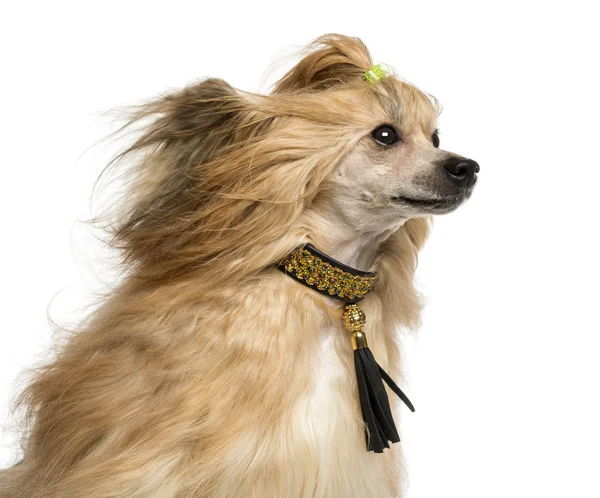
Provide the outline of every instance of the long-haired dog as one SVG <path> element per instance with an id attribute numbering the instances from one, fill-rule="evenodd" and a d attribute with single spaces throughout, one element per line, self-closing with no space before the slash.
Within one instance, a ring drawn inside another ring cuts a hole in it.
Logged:
<path id="1" fill-rule="evenodd" d="M 371 83 L 364 76 L 374 64 L 360 39 L 328 34 L 311 43 L 301 60 L 277 82 L 268 96 L 240 91 L 220 79 L 207 79 L 139 107 L 130 123 L 144 125 L 143 132 L 118 159 L 129 159 L 129 190 L 110 229 L 111 243 L 121 251 L 125 277 L 59 348 L 53 360 L 38 370 L 18 400 L 25 413 L 22 462 L 0 473 L 0 498 L 235 498 L 381 498 L 402 496 L 403 467 L 399 443 L 382 453 L 367 452 L 350 341 L 341 321 L 341 304 L 276 270 L 276 264 L 305 242 L 352 267 L 380 274 L 377 284 L 360 305 L 368 317 L 369 344 L 380 365 L 394 378 L 400 377 L 398 328 L 417 325 L 421 301 L 412 284 L 419 249 L 427 238 L 430 215 L 451 212 L 471 195 L 478 163 L 439 148 L 436 100 L 391 73 Z"/>

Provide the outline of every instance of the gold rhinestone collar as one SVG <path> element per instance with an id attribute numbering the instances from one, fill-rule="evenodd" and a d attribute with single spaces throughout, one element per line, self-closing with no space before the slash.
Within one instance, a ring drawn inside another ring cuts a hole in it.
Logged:
<path id="1" fill-rule="evenodd" d="M 285 273 L 293 277 L 302 283 L 322 293 L 343 301 L 347 303 L 354 303 L 363 299 L 369 291 L 373 289 L 378 277 L 377 272 L 366 272 L 355 269 L 340 262 L 319 251 L 313 246 L 307 243 L 298 247 L 285 258 L 278 263 L 277 267 Z"/>

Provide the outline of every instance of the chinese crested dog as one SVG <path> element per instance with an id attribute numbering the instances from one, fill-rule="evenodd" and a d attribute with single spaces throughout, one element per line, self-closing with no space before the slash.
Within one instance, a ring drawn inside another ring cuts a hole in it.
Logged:
<path id="1" fill-rule="evenodd" d="M 397 440 L 386 406 L 388 398 L 396 418 L 406 410 L 380 378 L 401 378 L 398 329 L 418 325 L 421 299 L 412 284 L 419 249 L 427 238 L 430 216 L 451 212 L 471 195 L 480 168 L 475 161 L 441 149 L 435 123 L 440 110 L 435 100 L 373 61 L 360 39 L 327 34 L 308 45 L 300 61 L 277 82 L 268 95 L 239 91 L 220 79 L 209 78 L 135 108 L 128 125 L 142 131 L 116 161 L 128 180 L 126 192 L 106 227 L 110 243 L 121 255 L 123 278 L 65 341 L 57 346 L 52 360 L 37 369 L 16 404 L 24 410 L 22 461 L 0 473 L 0 498 L 382 498 L 403 496 L 401 444 L 386 444 Z M 351 355 L 361 351 L 361 327 L 370 338 L 364 373 Z M 305 259 L 288 259 L 299 248 L 313 246 L 325 256 L 305 253 Z M 358 302 L 362 311 L 347 317 L 340 300 Z"/>

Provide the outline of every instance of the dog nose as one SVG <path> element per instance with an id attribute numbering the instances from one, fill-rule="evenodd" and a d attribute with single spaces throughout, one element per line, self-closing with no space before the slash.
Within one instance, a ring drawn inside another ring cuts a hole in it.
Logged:
<path id="1" fill-rule="evenodd" d="M 480 171 L 479 164 L 474 160 L 458 157 L 453 157 L 444 162 L 443 167 L 451 178 L 462 185 L 469 187 L 473 186 L 477 180 L 476 174 Z"/>

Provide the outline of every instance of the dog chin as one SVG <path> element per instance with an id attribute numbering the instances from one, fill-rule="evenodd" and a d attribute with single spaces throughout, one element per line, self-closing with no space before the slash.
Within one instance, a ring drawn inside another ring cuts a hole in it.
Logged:
<path id="1" fill-rule="evenodd" d="M 391 201 L 399 206 L 406 207 L 421 214 L 444 214 L 452 212 L 470 197 L 470 192 L 464 194 L 440 197 L 425 197 L 419 198 L 399 195 L 390 197 Z"/>

